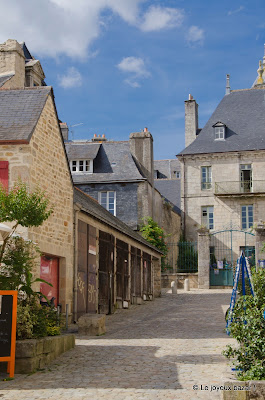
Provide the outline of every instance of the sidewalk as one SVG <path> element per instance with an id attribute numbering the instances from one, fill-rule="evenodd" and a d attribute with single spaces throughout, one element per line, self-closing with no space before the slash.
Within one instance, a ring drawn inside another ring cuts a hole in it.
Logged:
<path id="1" fill-rule="evenodd" d="M 100 337 L 85 337 L 77 336 L 76 347 L 58 358 L 49 368 L 29 376 L 16 375 L 14 381 L 0 382 L 0 400 L 6 400 L 56 400 L 98 399 L 123 400 L 148 400 L 163 399 L 167 400 L 220 399 L 220 393 L 215 390 L 210 392 L 212 385 L 223 385 L 222 375 L 228 370 L 226 359 L 220 354 L 226 345 L 234 341 L 224 333 L 225 324 L 224 313 L 230 302 L 231 290 L 214 290 L 192 290 L 188 292 L 181 291 L 176 295 L 164 292 L 161 298 L 148 302 L 141 306 L 134 306 L 129 310 L 120 310 L 115 314 L 107 317 L 107 334 Z"/>

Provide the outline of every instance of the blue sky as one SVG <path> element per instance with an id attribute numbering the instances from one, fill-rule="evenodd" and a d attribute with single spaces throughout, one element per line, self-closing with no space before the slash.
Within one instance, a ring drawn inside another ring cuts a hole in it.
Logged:
<path id="1" fill-rule="evenodd" d="M 203 126 L 225 93 L 226 73 L 230 74 L 231 89 L 250 88 L 257 75 L 258 62 L 264 56 L 265 28 L 265 0 L 240 1 L 190 0 L 20 0 L 0 1 L 2 13 L 6 18 L 0 22 L 0 43 L 10 38 L 25 42 L 33 55 L 40 60 L 46 76 L 46 83 L 53 86 L 59 118 L 70 126 L 75 139 L 90 139 L 95 134 L 105 134 L 108 139 L 128 140 L 130 133 L 148 127 L 154 138 L 155 159 L 174 158 L 176 154 L 184 148 L 184 103 L 190 92 L 199 104 L 199 127 Z"/>

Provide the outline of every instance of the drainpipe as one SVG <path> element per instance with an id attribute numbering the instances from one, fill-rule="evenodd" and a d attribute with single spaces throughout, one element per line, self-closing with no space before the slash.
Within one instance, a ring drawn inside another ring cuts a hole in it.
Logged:
<path id="1" fill-rule="evenodd" d="M 185 176 L 185 159 L 183 156 L 183 232 L 185 239 L 186 237 L 186 204 L 186 193 Z"/>

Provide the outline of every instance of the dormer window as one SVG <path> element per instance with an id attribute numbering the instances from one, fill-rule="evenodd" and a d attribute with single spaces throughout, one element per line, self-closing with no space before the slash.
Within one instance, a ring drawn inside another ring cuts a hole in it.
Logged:
<path id="1" fill-rule="evenodd" d="M 86 160 L 71 160 L 70 164 L 72 173 L 92 173 L 93 171 L 93 164 L 92 160 L 88 160 L 90 159 Z"/>
<path id="2" fill-rule="evenodd" d="M 219 121 L 215 124 L 213 125 L 214 131 L 214 139 L 217 140 L 225 140 L 225 131 L 226 125 Z"/>

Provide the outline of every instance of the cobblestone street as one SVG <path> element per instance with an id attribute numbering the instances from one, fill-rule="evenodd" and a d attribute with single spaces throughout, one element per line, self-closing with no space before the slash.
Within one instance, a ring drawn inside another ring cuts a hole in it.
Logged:
<path id="1" fill-rule="evenodd" d="M 76 347 L 55 360 L 49 367 L 30 376 L 16 375 L 14 381 L 0 382 L 0 400 L 49 400 L 106 399 L 115 400 L 192 399 L 220 399 L 220 392 L 211 391 L 211 385 L 222 385 L 224 381 L 223 376 L 229 370 L 226 359 L 220 354 L 227 344 L 234 341 L 224 333 L 225 324 L 224 313 L 230 302 L 231 290 L 215 290 L 193 290 L 189 292 L 179 291 L 177 295 L 164 292 L 161 298 L 148 302 L 141 306 L 134 306 L 129 310 L 120 310 L 114 315 L 107 317 L 107 334 L 99 337 L 82 337 L 77 335 Z M 209 390 L 200 390 L 208 386 Z"/>

